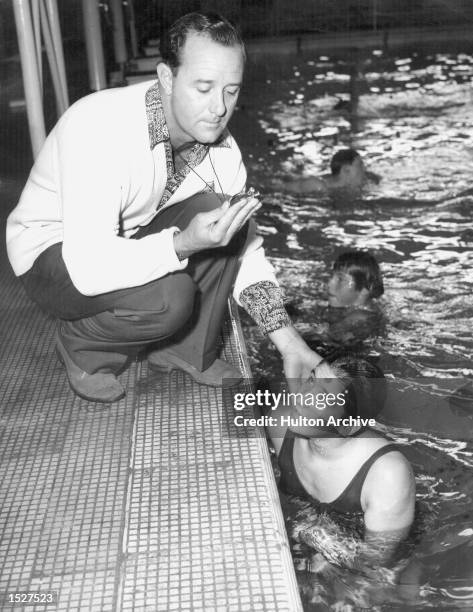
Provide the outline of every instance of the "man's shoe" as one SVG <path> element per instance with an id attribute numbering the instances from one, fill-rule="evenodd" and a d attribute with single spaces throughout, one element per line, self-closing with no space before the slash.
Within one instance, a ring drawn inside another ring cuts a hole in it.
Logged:
<path id="1" fill-rule="evenodd" d="M 189 363 L 180 358 L 169 349 L 151 351 L 148 355 L 148 363 L 153 368 L 170 372 L 176 369 L 181 370 L 187 373 L 199 384 L 215 387 L 227 388 L 232 387 L 239 383 L 242 379 L 242 375 L 240 371 L 224 360 L 216 359 L 211 366 L 202 372 Z"/>
<path id="2" fill-rule="evenodd" d="M 125 396 L 125 390 L 116 377 L 116 376 L 110 373 L 99 373 L 91 374 L 87 373 L 74 363 L 68 354 L 63 344 L 59 332 L 56 332 L 56 350 L 58 358 L 65 366 L 70 386 L 77 395 L 86 400 L 94 402 L 108 403 L 115 402 Z"/>

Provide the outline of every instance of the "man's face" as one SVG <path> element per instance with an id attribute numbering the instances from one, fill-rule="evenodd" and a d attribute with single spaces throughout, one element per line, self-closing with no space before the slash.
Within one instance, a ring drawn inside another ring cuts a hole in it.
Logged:
<path id="1" fill-rule="evenodd" d="M 227 47 L 214 42 L 206 36 L 193 33 L 188 36 L 181 53 L 181 63 L 172 78 L 172 91 L 170 101 L 171 117 L 167 118 L 175 146 L 195 141 L 205 144 L 210 144 L 216 141 L 222 133 L 231 117 L 237 102 L 242 80 L 244 64 L 242 49 L 239 45 Z"/>

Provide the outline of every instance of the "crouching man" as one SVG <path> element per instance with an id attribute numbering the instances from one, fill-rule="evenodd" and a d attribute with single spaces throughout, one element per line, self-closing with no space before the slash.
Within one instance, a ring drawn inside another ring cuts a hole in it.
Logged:
<path id="1" fill-rule="evenodd" d="M 57 351 L 75 394 L 95 402 L 114 402 L 126 393 L 116 376 L 143 347 L 153 348 L 147 357 L 153 367 L 186 370 L 198 383 L 219 386 L 227 379 L 237 380 L 242 375 L 229 364 L 217 358 L 217 343 L 230 291 L 268 334 L 282 354 L 286 374 L 293 379 L 307 375 L 321 358 L 310 350 L 292 326 L 282 304 L 281 293 L 251 218 L 261 205 L 256 197 L 248 196 L 231 205 L 231 197 L 245 191 L 246 173 L 238 146 L 226 128 L 238 100 L 245 60 L 245 48 L 237 32 L 228 21 L 214 14 L 189 13 L 174 23 L 162 41 L 162 59 L 157 68 L 157 81 L 102 91 L 81 99 L 66 111 L 49 135 L 33 167 L 18 204 L 8 218 L 7 244 L 10 261 L 30 297 L 46 312 L 58 318 Z"/>

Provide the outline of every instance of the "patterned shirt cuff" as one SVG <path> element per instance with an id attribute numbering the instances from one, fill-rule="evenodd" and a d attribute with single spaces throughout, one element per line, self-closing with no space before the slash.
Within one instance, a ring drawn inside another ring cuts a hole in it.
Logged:
<path id="1" fill-rule="evenodd" d="M 274 331 L 291 325 L 291 321 L 284 307 L 282 289 L 270 281 L 262 281 L 245 288 L 239 295 L 239 301 L 245 309 L 255 321 L 263 332 L 268 334 Z"/>

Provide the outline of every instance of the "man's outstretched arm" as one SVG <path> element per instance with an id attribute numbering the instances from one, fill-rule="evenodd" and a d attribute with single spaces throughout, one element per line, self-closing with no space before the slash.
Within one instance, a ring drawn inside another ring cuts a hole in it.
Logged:
<path id="1" fill-rule="evenodd" d="M 285 375 L 291 387 L 296 380 L 302 381 L 308 378 L 311 371 L 322 359 L 318 354 L 311 350 L 294 327 L 284 307 L 283 296 L 281 289 L 275 282 L 267 280 L 252 284 L 240 293 L 240 302 L 263 332 L 267 334 L 282 356 Z"/>

